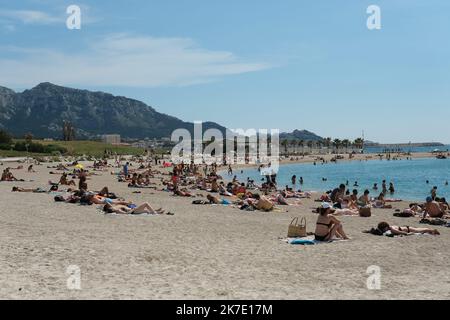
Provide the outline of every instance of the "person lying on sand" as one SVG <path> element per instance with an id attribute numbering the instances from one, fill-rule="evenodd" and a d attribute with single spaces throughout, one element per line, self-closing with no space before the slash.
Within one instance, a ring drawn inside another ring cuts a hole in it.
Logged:
<path id="1" fill-rule="evenodd" d="M 254 208 L 259 210 L 262 211 L 268 212 L 273 210 L 275 206 L 274 207 L 274 203 L 264 196 L 260 196 L 259 194 L 255 194 L 254 197 L 254 201 L 250 201 L 250 199 L 248 199 L 249 204 L 253 206 Z"/>
<path id="2" fill-rule="evenodd" d="M 128 201 L 124 201 L 117 199 L 113 199 L 109 198 L 93 193 L 88 193 L 85 195 L 87 201 L 93 204 L 102 205 L 102 204 L 119 205 L 129 205 L 132 203 Z"/>
<path id="3" fill-rule="evenodd" d="M 226 199 L 222 199 L 214 196 L 210 194 L 207 195 L 207 199 L 211 204 L 224 205 L 229 205 L 232 203 Z"/>
<path id="4" fill-rule="evenodd" d="M 188 197 L 193 197 L 193 196 L 189 191 L 188 193 L 187 189 L 179 189 L 177 186 L 174 190 L 174 191 L 173 195 L 175 196 Z"/>
<path id="5" fill-rule="evenodd" d="M 41 188 L 33 188 L 35 189 L 29 188 L 13 187 L 12 190 L 12 192 L 30 193 L 48 193 L 52 191 L 53 190 L 50 190 L 48 191 Z"/>
<path id="6" fill-rule="evenodd" d="M 369 231 L 365 231 L 365 233 L 369 233 L 375 235 L 382 235 L 403 236 L 407 236 L 415 234 L 423 234 L 440 235 L 437 229 L 423 228 L 416 228 L 407 226 L 403 227 L 395 226 L 391 226 L 386 222 L 382 222 L 378 224 L 377 229 L 373 228 Z"/>
<path id="7" fill-rule="evenodd" d="M 145 203 L 143 204 L 134 208 L 131 207 L 133 206 L 119 205 L 112 205 L 108 203 L 103 207 L 103 211 L 106 213 L 127 214 L 165 214 L 165 211 L 161 208 L 155 210 L 149 205 L 151 204 Z M 168 215 L 172 215 L 169 211 Z"/>
<path id="8" fill-rule="evenodd" d="M 329 241 L 335 238 L 346 240 L 350 239 L 345 233 L 343 229 L 342 223 L 332 215 L 335 211 L 330 203 L 325 202 L 321 205 L 319 216 L 316 223 L 315 240 L 320 241 Z"/>

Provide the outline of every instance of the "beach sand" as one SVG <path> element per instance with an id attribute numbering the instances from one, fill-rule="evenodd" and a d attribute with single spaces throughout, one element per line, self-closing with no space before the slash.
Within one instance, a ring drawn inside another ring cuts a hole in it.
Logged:
<path id="1" fill-rule="evenodd" d="M 282 207 L 283 212 L 244 212 L 232 207 L 191 205 L 193 199 L 176 198 L 165 192 L 143 189 L 141 194 L 133 194 L 126 184 L 116 182 L 116 178 L 107 172 L 88 181 L 90 189 L 97 190 L 106 185 L 115 193 L 138 204 L 143 202 L 175 212 L 175 216 L 129 216 L 105 215 L 94 206 L 89 207 L 55 202 L 50 194 L 11 193 L 13 185 L 24 187 L 48 187 L 48 179 L 58 180 L 59 176 L 47 174 L 50 170 L 44 165 L 34 167 L 39 173 L 28 173 L 24 170 L 12 171 L 16 176 L 33 182 L 0 182 L 0 299 L 450 299 L 450 228 L 437 227 L 442 236 L 414 236 L 394 239 L 363 234 L 362 230 L 369 229 L 384 220 L 394 225 L 420 226 L 417 218 L 401 219 L 392 216 L 394 210 L 374 210 L 372 218 L 342 217 L 345 230 L 353 240 L 305 247 L 289 245 L 279 239 L 286 236 L 288 226 L 293 217 L 306 217 L 309 232 L 313 232 L 317 216 L 310 211 L 317 204 L 310 200 L 302 200 L 299 206 Z M 66 269 L 72 265 L 79 266 L 81 273 L 81 290 L 68 290 Z M 368 277 L 367 268 L 374 265 L 381 267 L 381 290 L 368 290 L 366 283 Z M 407 203 L 396 203 L 394 208 L 405 208 Z"/>

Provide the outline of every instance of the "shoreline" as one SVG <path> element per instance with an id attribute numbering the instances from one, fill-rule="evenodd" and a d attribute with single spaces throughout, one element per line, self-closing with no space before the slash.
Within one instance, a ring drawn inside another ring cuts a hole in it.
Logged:
<path id="1" fill-rule="evenodd" d="M 305 157 L 301 159 L 295 160 L 285 160 L 280 162 L 280 170 L 282 166 L 292 165 L 311 164 L 318 161 L 316 156 L 310 156 L 307 158 Z M 436 156 L 432 153 L 417 153 L 410 155 L 405 155 L 394 160 L 389 161 L 405 161 L 407 157 L 412 160 L 419 159 L 432 159 Z M 338 160 L 338 162 L 371 161 L 380 161 L 377 155 L 366 157 L 367 155 L 362 154 L 354 157 L 353 159 L 346 158 Z M 236 171 L 258 169 L 259 165 L 255 164 L 249 164 L 247 165 L 237 165 L 233 166 L 233 176 L 236 175 Z M 231 178 L 227 173 L 227 169 L 222 169 L 217 172 L 223 179 L 226 183 L 231 182 Z M 419 203 L 424 202 L 424 199 L 401 199 L 401 203 Z M 310 192 L 316 195 L 320 195 L 325 193 L 325 190 L 315 190 Z M 324 158 L 328 163 L 326 164 L 330 164 L 330 159 L 336 155 L 326 155 L 329 157 Z M 381 161 L 387 161 L 384 157 Z M 353 188 L 350 186 L 346 186 L 350 189 Z M 309 190 L 302 190 L 307 191 Z"/>
<path id="2" fill-rule="evenodd" d="M 318 155 L 296 156 L 289 156 L 288 159 L 282 159 L 279 164 L 281 165 L 292 164 L 310 164 L 321 161 L 320 158 L 326 159 L 324 161 L 330 162 L 334 157 L 343 155 L 344 159 L 338 159 L 337 162 L 367 161 L 380 160 L 379 154 L 355 154 L 353 158 L 349 158 L 349 154 L 326 154 L 324 155 Z M 394 161 L 406 160 L 407 158 L 414 159 L 420 159 L 435 158 L 435 154 L 427 152 L 422 153 L 411 153 L 410 155 L 402 154 L 392 154 L 396 160 L 389 160 Z M 232 165 L 233 169 L 240 170 L 245 169 L 258 168 L 261 164 L 236 164 Z M 382 160 L 386 160 L 384 156 Z"/>

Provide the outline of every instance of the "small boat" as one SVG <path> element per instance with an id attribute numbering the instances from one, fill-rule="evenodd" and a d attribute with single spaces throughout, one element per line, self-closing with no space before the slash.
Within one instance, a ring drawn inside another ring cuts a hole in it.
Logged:
<path id="1" fill-rule="evenodd" d="M 439 159 L 446 159 L 448 158 L 444 155 L 437 155 L 436 158 Z"/>

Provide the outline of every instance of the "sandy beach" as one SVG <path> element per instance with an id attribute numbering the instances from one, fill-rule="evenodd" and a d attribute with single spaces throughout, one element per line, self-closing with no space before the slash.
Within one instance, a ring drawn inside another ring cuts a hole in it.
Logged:
<path id="1" fill-rule="evenodd" d="M 353 240 L 312 246 L 292 246 L 279 239 L 286 237 L 288 225 L 294 217 L 306 217 L 309 232 L 313 232 L 316 216 L 310 211 L 319 204 L 304 198 L 298 206 L 281 207 L 281 212 L 246 212 L 232 207 L 191 204 L 193 198 L 177 198 L 166 192 L 144 189 L 137 195 L 124 183 L 118 183 L 114 175 L 104 172 L 88 181 L 90 189 L 97 190 L 107 185 L 115 193 L 138 204 L 143 202 L 175 212 L 175 216 L 133 216 L 105 215 L 95 206 L 84 206 L 54 202 L 51 194 L 11 193 L 12 186 L 29 187 L 48 187 L 48 179 L 57 180 L 60 176 L 48 174 L 47 163 L 35 167 L 36 173 L 27 173 L 25 169 L 12 171 L 15 176 L 33 182 L 0 182 L 0 299 L 446 299 L 450 298 L 450 277 L 448 273 L 450 253 L 450 228 L 437 227 L 442 236 L 413 236 L 401 238 L 378 237 L 361 233 L 384 220 L 394 225 L 420 226 L 418 218 L 393 218 L 393 209 L 375 209 L 371 218 L 341 217 L 346 232 Z M 381 267 L 381 290 L 368 290 L 366 283 L 368 277 L 367 268 L 374 265 Z M 67 286 L 67 268 L 72 265 L 79 266 L 81 273 L 81 290 L 69 290 Z M 395 203 L 394 208 L 405 209 L 408 203 Z M 8 167 L 15 167 L 18 163 L 7 163 Z"/>

